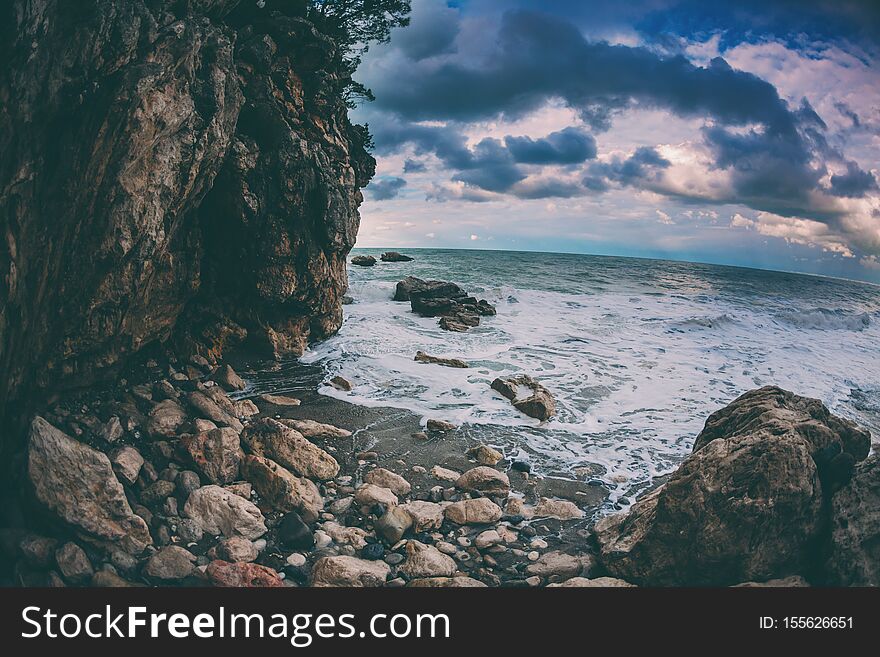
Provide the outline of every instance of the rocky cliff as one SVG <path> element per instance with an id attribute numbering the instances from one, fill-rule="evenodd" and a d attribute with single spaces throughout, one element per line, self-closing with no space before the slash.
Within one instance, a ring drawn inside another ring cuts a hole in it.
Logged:
<path id="1" fill-rule="evenodd" d="M 162 343 L 215 360 L 230 345 L 246 339 L 277 356 L 300 353 L 309 340 L 333 333 L 341 323 L 341 297 L 347 285 L 345 260 L 358 232 L 360 189 L 368 183 L 376 164 L 364 149 L 364 131 L 349 122 L 343 92 L 348 81 L 336 45 L 290 8 L 284 14 L 263 3 L 230 0 L 12 0 L 0 9 L 0 224 L 0 417 L 18 414 L 24 402 L 61 388 L 86 385 L 101 379 L 147 347 Z"/>

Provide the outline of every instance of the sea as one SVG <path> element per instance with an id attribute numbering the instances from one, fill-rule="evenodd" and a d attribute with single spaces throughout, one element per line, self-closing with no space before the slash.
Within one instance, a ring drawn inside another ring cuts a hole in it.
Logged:
<path id="1" fill-rule="evenodd" d="M 345 321 L 338 335 L 312 346 L 298 362 L 319 368 L 325 380 L 340 374 L 355 385 L 349 393 L 325 385 L 320 392 L 356 404 L 407 409 L 423 417 L 447 420 L 466 429 L 468 436 L 502 450 L 507 458 L 529 460 L 535 472 L 549 476 L 599 479 L 612 491 L 607 504 L 623 509 L 657 478 L 672 471 L 689 452 L 708 415 L 750 389 L 772 384 L 821 400 L 835 413 L 851 419 L 880 437 L 880 286 L 823 277 L 705 264 L 619 257 L 498 251 L 414 249 L 405 251 L 414 261 L 350 268 L 349 305 L 344 306 Z M 496 306 L 497 316 L 483 318 L 480 326 L 465 333 L 443 331 L 435 319 L 413 315 L 408 303 L 392 301 L 396 283 L 408 275 L 454 282 Z M 557 416 L 543 423 L 522 414 L 489 386 L 494 377 L 526 372 L 552 391 L 557 403 Z M 464 370 L 414 362 L 418 349 L 433 355 L 465 359 L 471 366 Z M 275 371 L 271 388 L 291 389 Z M 379 255 L 382 249 L 356 249 L 356 253 Z"/>

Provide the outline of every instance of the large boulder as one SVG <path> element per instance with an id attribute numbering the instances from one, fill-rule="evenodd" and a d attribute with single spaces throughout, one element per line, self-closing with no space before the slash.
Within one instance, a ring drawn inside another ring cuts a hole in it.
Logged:
<path id="1" fill-rule="evenodd" d="M 850 586 L 880 586 L 880 454 L 876 453 L 856 467 L 851 483 L 833 496 L 831 508 L 832 522 L 831 553 L 826 566 L 830 584 Z"/>
<path id="2" fill-rule="evenodd" d="M 606 517 L 594 526 L 602 563 L 612 575 L 637 584 L 660 585 L 729 585 L 745 581 L 764 581 L 800 573 L 815 565 L 815 549 L 823 523 L 823 479 L 838 480 L 841 471 L 828 454 L 847 454 L 852 461 L 866 457 L 871 437 L 848 421 L 832 416 L 821 404 L 771 386 L 747 393 L 710 417 L 695 444 L 695 449 L 666 483 L 639 500 L 628 513 Z"/>
<path id="3" fill-rule="evenodd" d="M 384 262 L 408 262 L 413 260 L 413 258 L 395 251 L 389 251 L 381 254 L 380 259 Z"/>
<path id="4" fill-rule="evenodd" d="M 242 440 L 252 454 L 268 458 L 276 462 L 302 476 L 322 480 L 331 479 L 339 473 L 339 464 L 332 456 L 306 439 L 300 432 L 271 418 L 265 418 L 246 429 L 242 435 Z"/>
<path id="5" fill-rule="evenodd" d="M 122 485 L 115 476 L 111 462 L 106 455 L 71 438 L 39 416 L 32 421 L 28 441 L 28 472 L 37 500 L 88 538 L 99 543 L 107 544 L 136 556 L 152 541 L 148 528 L 144 520 L 132 511 Z"/>

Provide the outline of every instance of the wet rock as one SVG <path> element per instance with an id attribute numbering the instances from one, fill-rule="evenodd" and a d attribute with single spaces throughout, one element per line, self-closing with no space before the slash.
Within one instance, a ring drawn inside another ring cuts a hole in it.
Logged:
<path id="1" fill-rule="evenodd" d="M 31 424 L 28 451 L 28 471 L 37 499 L 62 519 L 92 539 L 113 544 L 132 554 L 140 553 L 152 540 L 145 522 L 131 510 L 122 486 L 114 475 L 112 465 L 106 455 L 72 439 L 40 417 L 36 417 Z"/>
<path id="2" fill-rule="evenodd" d="M 164 547 L 150 557 L 144 568 L 144 574 L 153 579 L 169 581 L 184 579 L 194 572 L 196 557 L 183 547 L 173 546 Z"/>
<path id="3" fill-rule="evenodd" d="M 190 405 L 199 413 L 204 417 L 214 422 L 219 426 L 223 426 L 230 427 L 240 433 L 243 428 L 241 421 L 230 412 L 222 408 L 216 400 L 201 391 L 193 391 L 188 395 L 187 399 Z"/>
<path id="4" fill-rule="evenodd" d="M 375 525 L 376 532 L 389 544 L 393 544 L 398 542 L 412 525 L 413 521 L 411 515 L 401 507 L 395 506 L 391 506 L 381 517 L 376 520 Z"/>
<path id="5" fill-rule="evenodd" d="M 288 396 L 269 394 L 262 394 L 258 397 L 263 402 L 277 406 L 286 407 L 301 406 L 301 400 Z"/>
<path id="6" fill-rule="evenodd" d="M 395 301 L 410 301 L 413 293 L 421 294 L 428 293 L 439 298 L 444 297 L 466 296 L 464 290 L 454 283 L 450 283 L 439 281 L 427 281 L 411 276 L 409 276 L 397 283 L 394 298 Z"/>
<path id="7" fill-rule="evenodd" d="M 188 418 L 187 414 L 177 401 L 173 399 L 165 399 L 152 408 L 148 416 L 145 429 L 149 435 L 155 438 L 170 438 L 176 436 L 179 428 L 186 422 Z"/>
<path id="8" fill-rule="evenodd" d="M 221 540 L 214 549 L 217 559 L 229 562 L 251 562 L 257 559 L 259 552 L 254 543 L 250 540 L 240 536 L 234 536 Z"/>
<path id="9" fill-rule="evenodd" d="M 487 466 L 478 466 L 467 471 L 460 476 L 455 484 L 457 488 L 467 491 L 478 491 L 484 494 L 496 496 L 505 497 L 509 494 L 510 488 L 509 478 L 506 474 Z"/>
<path id="10" fill-rule="evenodd" d="M 459 525 L 490 524 L 498 521 L 502 515 L 502 510 L 497 504 L 486 498 L 461 500 L 445 507 L 444 514 L 447 520 Z"/>
<path id="11" fill-rule="evenodd" d="M 474 459 L 483 466 L 493 466 L 503 459 L 503 454 L 497 450 L 486 445 L 479 445 L 467 450 L 467 456 Z"/>
<path id="12" fill-rule="evenodd" d="M 407 584 L 408 587 L 450 588 L 458 588 L 462 587 L 479 588 L 488 587 L 485 583 L 470 577 L 461 575 L 452 577 L 433 577 L 414 579 Z"/>
<path id="13" fill-rule="evenodd" d="M 453 559 L 437 550 L 434 546 L 426 545 L 416 540 L 409 540 L 406 545 L 406 561 L 399 567 L 399 571 L 411 578 L 436 577 L 452 576 L 457 571 L 457 565 Z"/>
<path id="14" fill-rule="evenodd" d="M 856 467 L 851 483 L 833 496 L 831 505 L 832 541 L 831 553 L 827 566 L 830 582 L 839 586 L 880 586 L 880 454 L 875 453 Z"/>
<path id="15" fill-rule="evenodd" d="M 558 519 L 562 521 L 583 518 L 585 514 L 577 505 L 567 500 L 543 498 L 542 496 L 533 510 L 533 517 L 549 517 Z"/>
<path id="16" fill-rule="evenodd" d="M 556 550 L 542 555 L 535 561 L 526 567 L 526 572 L 530 575 L 534 575 L 546 578 L 551 577 L 570 578 L 586 573 L 593 567 L 593 559 L 587 555 L 571 555 Z"/>
<path id="17" fill-rule="evenodd" d="M 281 544 L 289 549 L 300 550 L 311 550 L 315 545 L 315 539 L 309 527 L 300 515 L 295 512 L 288 512 L 282 519 L 278 529 L 278 539 Z"/>
<path id="18" fill-rule="evenodd" d="M 438 503 L 419 500 L 414 500 L 400 507 L 403 511 L 409 515 L 412 521 L 413 531 L 417 532 L 424 532 L 439 529 L 442 524 L 444 517 L 444 506 Z"/>
<path id="19" fill-rule="evenodd" d="M 457 427 L 453 424 L 447 421 L 435 419 L 428 419 L 426 423 L 426 427 L 429 432 L 445 432 L 454 431 Z"/>
<path id="20" fill-rule="evenodd" d="M 348 392 L 352 390 L 353 386 L 351 382 L 341 376 L 333 376 L 329 381 L 329 385 L 339 390 Z"/>
<path id="21" fill-rule="evenodd" d="M 764 581 L 802 572 L 814 559 L 811 551 L 822 525 L 822 472 L 813 456 L 833 444 L 854 458 L 863 458 L 868 450 L 869 436 L 849 422 L 833 416 L 819 403 L 773 387 L 750 391 L 710 417 L 695 444 L 695 450 L 664 485 L 639 499 L 628 513 L 604 518 L 594 526 L 602 563 L 611 575 L 639 584 L 664 585 L 728 585 L 746 581 Z"/>
<path id="22" fill-rule="evenodd" d="M 305 477 L 325 480 L 334 478 L 339 473 L 339 464 L 332 456 L 306 439 L 301 433 L 271 418 L 265 418 L 246 429 L 242 435 L 242 440 L 252 454 L 268 458 Z"/>
<path id="23" fill-rule="evenodd" d="M 281 419 L 279 422 L 297 431 L 307 438 L 312 439 L 338 439 L 350 437 L 352 432 L 335 426 L 306 419 Z"/>
<path id="24" fill-rule="evenodd" d="M 414 360 L 418 362 L 429 364 L 435 364 L 453 368 L 469 368 L 469 365 L 463 360 L 455 358 L 449 358 L 432 356 L 422 351 L 417 351 Z"/>
<path id="25" fill-rule="evenodd" d="M 282 579 L 276 571 L 266 566 L 253 563 L 241 562 L 232 563 L 221 560 L 216 560 L 209 563 L 204 573 L 213 586 L 220 587 L 255 588 L 280 587 L 284 586 Z"/>
<path id="26" fill-rule="evenodd" d="M 349 556 L 333 556 L 320 558 L 315 564 L 312 570 L 312 585 L 318 587 L 374 587 L 383 586 L 391 571 L 389 566 L 382 561 L 370 561 Z"/>
<path id="27" fill-rule="evenodd" d="M 180 443 L 196 467 L 209 482 L 219 484 L 226 484 L 236 480 L 238 476 L 243 453 L 240 446 L 239 433 L 231 427 L 223 427 L 193 435 L 181 436 Z"/>
<path id="28" fill-rule="evenodd" d="M 237 374 L 231 366 L 224 364 L 217 368 L 211 378 L 226 390 L 231 391 L 241 390 L 245 389 L 246 385 L 245 381 Z"/>
<path id="29" fill-rule="evenodd" d="M 583 587 L 616 588 L 635 587 L 635 585 L 620 579 L 611 577 L 599 577 L 590 579 L 583 577 L 573 577 L 560 583 L 551 583 L 547 587 Z"/>
<path id="30" fill-rule="evenodd" d="M 94 575 L 94 569 L 91 562 L 83 549 L 75 543 L 71 542 L 67 542 L 55 552 L 55 560 L 62 575 L 68 582 L 75 583 L 81 583 L 89 580 Z"/>
<path id="31" fill-rule="evenodd" d="M 381 254 L 380 259 L 385 262 L 408 262 L 413 260 L 413 258 L 395 251 L 389 251 Z"/>
<path id="32" fill-rule="evenodd" d="M 364 474 L 364 482 L 389 489 L 396 495 L 401 496 L 408 495 L 411 490 L 411 485 L 403 477 L 384 468 L 376 468 Z"/>
<path id="33" fill-rule="evenodd" d="M 242 474 L 251 482 L 258 493 L 262 497 L 275 508 L 284 511 L 297 511 L 309 522 L 314 522 L 323 508 L 323 500 L 316 485 L 309 479 L 296 476 L 274 461 L 260 456 L 247 455 L 242 463 Z"/>
<path id="34" fill-rule="evenodd" d="M 383 545 L 379 543 L 373 543 L 371 544 L 365 544 L 362 548 L 360 554 L 361 558 L 368 560 L 381 560 L 385 555 L 385 549 Z"/>
<path id="35" fill-rule="evenodd" d="M 362 506 L 372 506 L 376 504 L 380 504 L 386 507 L 396 506 L 398 503 L 398 498 L 390 489 L 372 484 L 366 483 L 360 486 L 355 492 L 354 497 L 356 503 Z"/>
<path id="36" fill-rule="evenodd" d="M 238 535 L 252 540 L 262 536 L 267 530 L 262 513 L 254 504 L 217 485 L 210 485 L 199 488 L 191 493 L 184 507 L 184 514 L 196 522 L 203 531 L 213 535 L 222 534 L 229 537 Z"/>
<path id="37" fill-rule="evenodd" d="M 512 470 L 524 473 L 531 473 L 531 465 L 529 462 L 521 460 L 515 460 L 511 465 Z"/>
<path id="38" fill-rule="evenodd" d="M 114 471 L 119 478 L 129 484 L 134 484 L 137 479 L 144 462 L 144 460 L 138 450 L 130 446 L 125 446 L 113 451 L 110 455 L 110 460 Z"/>
<path id="39" fill-rule="evenodd" d="M 496 378 L 491 384 L 492 389 L 498 392 L 511 401 L 515 408 L 529 416 L 543 421 L 548 419 L 556 413 L 555 401 L 549 391 L 542 385 L 524 373 L 512 376 Z"/>
<path id="40" fill-rule="evenodd" d="M 354 265 L 366 267 L 371 267 L 375 265 L 377 261 L 375 257 L 367 255 L 356 255 L 351 258 L 351 263 Z"/>

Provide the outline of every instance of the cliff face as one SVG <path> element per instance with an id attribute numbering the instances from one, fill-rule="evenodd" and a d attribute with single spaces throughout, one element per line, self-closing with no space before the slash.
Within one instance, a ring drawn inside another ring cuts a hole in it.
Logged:
<path id="1" fill-rule="evenodd" d="M 339 328 L 346 280 L 345 260 L 357 234 L 360 190 L 373 174 L 374 162 L 365 151 L 360 131 L 348 121 L 335 45 L 303 19 L 234 0 L 95 0 L 73 3 L 60 0 L 12 0 L 1 12 L 0 144 L 0 416 L 31 392 L 92 383 L 145 347 L 160 340 L 212 358 L 246 336 L 276 355 L 299 354 L 309 339 L 326 336 Z"/>

